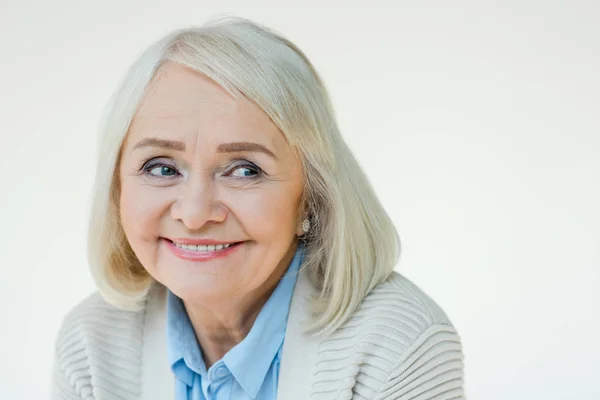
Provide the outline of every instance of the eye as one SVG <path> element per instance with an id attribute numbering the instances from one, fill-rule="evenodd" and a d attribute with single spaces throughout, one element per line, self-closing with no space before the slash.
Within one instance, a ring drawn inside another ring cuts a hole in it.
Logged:
<path id="1" fill-rule="evenodd" d="M 174 166 L 166 164 L 162 162 L 152 162 L 154 163 L 149 163 L 143 168 L 145 173 L 151 177 L 162 178 L 170 177 L 178 175 L 178 171 Z"/>
<path id="2" fill-rule="evenodd" d="M 252 164 L 245 164 L 243 165 L 237 165 L 229 169 L 229 170 L 225 175 L 237 178 L 251 178 L 258 177 L 262 175 L 262 170 L 258 167 Z"/>
<path id="3" fill-rule="evenodd" d="M 230 176 L 239 177 L 251 177 L 259 174 L 258 173 L 258 172 L 252 168 L 251 168 L 245 166 L 241 167 L 238 167 L 234 169 L 230 175 Z"/>
<path id="4" fill-rule="evenodd" d="M 157 166 L 152 168 L 149 172 L 150 175 L 157 176 L 172 176 L 177 174 L 177 172 L 174 168 L 164 165 L 162 166 Z"/>

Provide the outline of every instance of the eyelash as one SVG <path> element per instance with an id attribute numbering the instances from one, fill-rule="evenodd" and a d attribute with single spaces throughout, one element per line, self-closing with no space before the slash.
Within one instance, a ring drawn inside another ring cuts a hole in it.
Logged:
<path id="1" fill-rule="evenodd" d="M 231 162 L 232 165 L 236 162 L 241 162 L 245 164 L 239 164 L 233 165 L 227 169 L 224 176 L 229 176 L 232 172 L 240 168 L 246 168 L 253 171 L 255 175 L 245 178 L 241 177 L 235 177 L 235 179 L 258 179 L 264 177 L 265 173 L 262 169 L 253 163 L 247 160 L 241 159 L 236 159 Z M 151 162 L 157 158 L 153 158 L 143 163 L 142 167 L 138 171 L 149 177 L 159 179 L 166 178 L 168 177 L 162 177 L 150 174 L 150 171 L 158 167 L 167 167 L 175 171 L 179 175 L 181 175 L 177 169 L 177 167 L 163 162 Z"/>

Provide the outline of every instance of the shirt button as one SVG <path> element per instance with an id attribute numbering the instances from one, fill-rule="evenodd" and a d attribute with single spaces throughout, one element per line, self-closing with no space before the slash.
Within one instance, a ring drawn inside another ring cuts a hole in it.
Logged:
<path id="1" fill-rule="evenodd" d="M 217 378 L 223 378 L 227 376 L 228 374 L 227 368 L 222 365 L 215 370 L 214 375 Z"/>

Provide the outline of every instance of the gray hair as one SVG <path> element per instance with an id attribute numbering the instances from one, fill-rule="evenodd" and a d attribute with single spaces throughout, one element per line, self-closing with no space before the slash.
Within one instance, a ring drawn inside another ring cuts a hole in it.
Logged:
<path id="1" fill-rule="evenodd" d="M 304 185 L 303 204 L 311 223 L 311 231 L 305 238 L 305 256 L 303 265 L 320 294 L 314 304 L 316 313 L 310 329 L 321 332 L 331 332 L 348 320 L 371 290 L 390 275 L 398 261 L 400 253 L 400 239 L 394 226 L 357 161 L 340 134 L 326 89 L 316 70 L 301 50 L 282 36 L 253 22 L 238 18 L 224 18 L 207 23 L 203 26 L 175 31 L 150 46 L 130 68 L 108 105 L 101 128 L 98 146 L 98 160 L 89 228 L 88 255 L 93 277 L 100 292 L 108 302 L 120 308 L 132 310 L 139 309 L 153 281 L 129 246 L 120 222 L 119 211 L 120 192 L 118 170 L 121 147 L 130 125 L 152 79 L 165 62 L 179 63 L 209 77 L 235 97 L 243 96 L 258 105 L 279 128 L 292 148 L 300 155 L 304 168 Z"/>

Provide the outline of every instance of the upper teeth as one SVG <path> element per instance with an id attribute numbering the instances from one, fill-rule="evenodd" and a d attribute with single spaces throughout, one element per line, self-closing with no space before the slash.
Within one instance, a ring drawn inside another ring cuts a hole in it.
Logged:
<path id="1" fill-rule="evenodd" d="M 177 246 L 176 247 L 188 250 L 203 252 L 217 251 L 222 249 L 227 248 L 233 244 L 206 245 L 194 245 L 180 244 L 175 242 L 173 243 Z"/>

